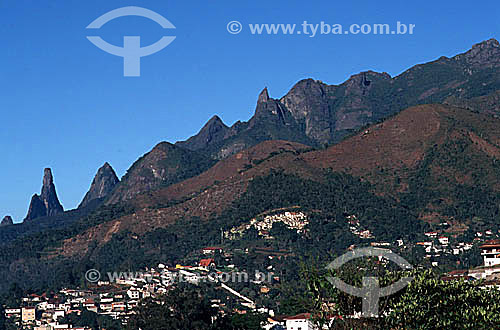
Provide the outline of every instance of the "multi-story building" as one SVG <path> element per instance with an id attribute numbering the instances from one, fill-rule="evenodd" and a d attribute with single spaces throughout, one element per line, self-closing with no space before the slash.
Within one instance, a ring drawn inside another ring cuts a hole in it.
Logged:
<path id="1" fill-rule="evenodd" d="M 481 254 L 483 256 L 484 262 L 484 266 L 489 267 L 500 264 L 500 240 L 491 240 L 487 241 L 482 245 L 480 247 L 482 251 Z"/>
<path id="2" fill-rule="evenodd" d="M 21 314 L 21 318 L 23 322 L 27 323 L 30 322 L 34 322 L 36 319 L 36 311 L 35 307 L 24 307 L 26 308 L 22 308 Z"/>

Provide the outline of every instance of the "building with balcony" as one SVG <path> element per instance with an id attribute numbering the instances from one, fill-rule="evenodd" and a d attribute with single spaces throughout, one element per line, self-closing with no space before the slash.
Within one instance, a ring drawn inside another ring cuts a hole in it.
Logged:
<path id="1" fill-rule="evenodd" d="M 489 267 L 497 265 L 500 265 L 500 240 L 489 240 L 484 243 L 484 244 L 480 246 L 481 252 L 482 257 L 483 255 L 484 265 L 485 267 Z"/>

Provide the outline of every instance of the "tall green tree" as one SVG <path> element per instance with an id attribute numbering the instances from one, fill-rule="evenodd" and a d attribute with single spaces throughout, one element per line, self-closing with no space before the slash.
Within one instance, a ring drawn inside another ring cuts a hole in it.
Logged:
<path id="1" fill-rule="evenodd" d="M 144 300 L 135 311 L 135 313 L 128 322 L 127 329 L 156 330 L 183 330 L 187 329 L 206 330 L 260 330 L 266 317 L 261 314 L 250 312 L 246 314 L 221 313 L 217 308 L 212 308 L 210 304 L 199 289 L 185 288 L 175 288 L 159 299 L 152 299 Z"/>
<path id="2" fill-rule="evenodd" d="M 157 330 L 169 329 L 173 330 L 190 329 L 209 330 L 214 329 L 214 319 L 218 316 L 217 310 L 211 307 L 208 301 L 206 301 L 200 291 L 181 288 L 177 288 L 169 292 L 158 300 L 148 299 L 143 301 L 136 310 L 136 314 L 132 317 L 128 323 L 128 329 Z"/>
<path id="3" fill-rule="evenodd" d="M 463 280 L 443 281 L 439 279 L 430 271 L 417 272 L 415 278 L 408 286 L 398 300 L 393 300 L 389 306 L 390 312 L 386 318 L 387 325 L 393 328 L 430 329 L 500 329 L 500 292 L 495 288 L 484 288 L 482 283 L 478 281 L 467 281 Z"/>

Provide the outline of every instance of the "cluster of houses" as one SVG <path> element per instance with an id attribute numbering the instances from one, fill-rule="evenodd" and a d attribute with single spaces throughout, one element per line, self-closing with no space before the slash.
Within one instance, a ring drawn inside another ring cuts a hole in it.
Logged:
<path id="1" fill-rule="evenodd" d="M 73 327 L 69 324 L 62 323 L 61 319 L 71 314 L 80 315 L 84 309 L 119 320 L 125 324 L 132 315 L 140 300 L 148 297 L 155 298 L 165 293 L 179 282 L 183 282 L 191 284 L 210 283 L 219 286 L 241 306 L 246 308 L 237 311 L 252 310 L 273 315 L 272 310 L 257 307 L 256 303 L 231 287 L 233 282 L 248 282 L 255 286 L 262 295 L 269 292 L 269 284 L 280 279 L 271 272 L 256 274 L 248 274 L 240 271 L 233 265 L 226 266 L 217 268 L 215 260 L 217 254 L 225 255 L 222 247 L 206 247 L 200 251 L 201 258 L 197 264 L 188 266 L 178 265 L 171 267 L 160 264 L 154 268 L 149 268 L 142 272 L 127 272 L 100 274 L 99 280 L 88 284 L 85 289 L 63 289 L 56 293 L 38 295 L 34 294 L 24 297 L 21 306 L 6 306 L 5 316 L 12 321 L 20 328 L 41 330 L 66 329 L 91 330 L 80 327 Z M 212 306 L 222 310 L 226 309 L 225 303 L 220 301 L 212 301 Z"/>
<path id="2" fill-rule="evenodd" d="M 138 275 L 134 278 L 123 275 L 115 279 L 115 284 L 108 281 L 103 281 L 84 289 L 62 289 L 57 293 L 37 295 L 33 294 L 23 298 L 22 306 L 14 308 L 5 308 L 5 316 L 20 328 L 40 330 L 66 329 L 83 330 L 90 330 L 90 328 L 80 327 L 73 327 L 69 324 L 62 323 L 61 319 L 71 314 L 80 315 L 85 310 L 108 316 L 125 322 L 132 314 L 140 299 L 165 293 L 167 289 L 161 285 L 157 285 L 157 280 L 147 284 L 143 275 Z M 153 276 L 160 275 L 153 269 L 149 274 Z"/>
<path id="3" fill-rule="evenodd" d="M 198 284 L 202 282 L 210 282 L 219 287 L 235 300 L 240 307 L 231 311 L 245 314 L 246 309 L 269 314 L 264 330 L 315 330 L 309 313 L 290 316 L 277 316 L 273 311 L 263 307 L 259 308 L 256 303 L 233 288 L 231 283 L 237 281 L 249 281 L 258 288 L 259 294 L 268 294 L 273 284 L 279 282 L 280 278 L 274 274 L 272 266 L 266 267 L 267 274 L 262 273 L 263 277 L 258 277 L 240 272 L 234 264 L 224 266 L 216 264 L 216 260 L 229 260 L 231 255 L 224 251 L 224 247 L 212 246 L 200 250 L 197 264 L 191 265 L 177 265 L 171 267 L 161 264 L 154 268 L 149 268 L 142 272 L 102 274 L 97 282 L 90 283 L 83 289 L 63 289 L 56 293 L 38 295 L 32 294 L 24 298 L 21 306 L 5 306 L 5 316 L 16 323 L 18 327 L 39 330 L 68 329 L 81 330 L 91 330 L 84 327 L 74 327 L 70 324 L 63 323 L 61 319 L 72 314 L 80 315 L 85 310 L 108 316 L 125 324 L 133 314 L 141 299 L 150 297 L 155 298 L 166 293 L 179 282 Z M 500 239 L 483 241 L 480 247 L 484 263 L 482 267 L 466 270 L 457 270 L 444 275 L 442 280 L 454 280 L 460 278 L 485 280 L 485 285 L 500 286 Z M 309 222 L 304 212 L 286 212 L 253 219 L 248 223 L 232 229 L 224 234 L 228 237 L 234 237 L 253 227 L 264 237 L 269 237 L 269 231 L 275 222 L 281 222 L 298 233 L 304 233 Z M 446 254 L 457 255 L 472 248 L 483 237 L 491 237 L 494 233 L 478 233 L 472 243 L 450 241 L 449 237 L 435 231 L 425 233 L 427 240 L 415 244 L 424 247 L 427 258 L 434 258 Z M 346 217 L 351 231 L 362 238 L 372 238 L 370 232 L 362 228 L 356 215 Z M 266 254 L 270 260 L 289 255 L 290 251 L 272 251 L 266 248 L 262 248 L 253 252 Z M 378 242 L 370 242 L 373 247 L 386 248 L 394 244 L 402 249 L 406 247 L 401 239 L 394 243 Z M 211 306 L 227 312 L 225 301 L 213 300 Z M 433 265 L 437 267 L 437 262 L 433 261 Z"/>
<path id="4" fill-rule="evenodd" d="M 483 258 L 483 266 L 470 269 L 456 270 L 449 272 L 442 277 L 443 280 L 454 280 L 462 278 L 468 280 L 484 280 L 484 287 L 500 287 L 500 239 L 485 240 L 479 247 Z"/>
<path id="5" fill-rule="evenodd" d="M 74 327 L 69 324 L 59 323 L 60 319 L 72 313 L 80 314 L 83 303 L 86 299 L 86 292 L 82 291 L 78 296 L 73 299 L 69 298 L 62 292 L 49 298 L 46 294 L 40 295 L 32 294 L 23 298 L 23 307 L 9 308 L 5 308 L 5 316 L 9 319 L 20 329 L 50 330 L 57 329 L 92 330 L 86 327 Z"/>
<path id="6" fill-rule="evenodd" d="M 266 308 L 259 308 L 256 303 L 231 287 L 231 282 L 243 280 L 251 282 L 259 287 L 259 294 L 267 294 L 272 281 L 279 282 L 279 277 L 270 272 L 259 277 L 239 272 L 234 265 L 219 267 L 215 264 L 216 254 L 225 255 L 222 247 L 213 246 L 204 248 L 200 252 L 201 258 L 197 264 L 189 266 L 179 265 L 171 267 L 161 264 L 154 268 L 149 268 L 142 272 L 124 273 L 109 273 L 101 277 L 97 282 L 88 284 L 85 289 L 63 289 L 56 293 L 36 295 L 32 294 L 23 298 L 22 306 L 5 309 L 5 316 L 11 320 L 21 329 L 50 330 L 60 329 L 87 330 L 92 330 L 86 327 L 75 327 L 70 324 L 62 323 L 61 319 L 73 313 L 79 315 L 85 310 L 108 316 L 125 324 L 132 315 L 140 300 L 149 297 L 155 298 L 171 289 L 179 281 L 195 284 L 209 280 L 219 286 L 235 299 L 241 307 L 232 309 L 233 312 L 244 313 L 249 310 L 265 313 L 269 316 L 263 329 L 284 330 L 314 329 L 309 314 L 303 314 L 292 316 L 280 316 L 274 315 L 274 311 Z M 211 300 L 212 306 L 222 311 L 227 310 L 224 301 L 219 300 Z M 224 280 L 224 275 L 229 276 Z"/>
<path id="7" fill-rule="evenodd" d="M 452 240 L 450 235 L 444 236 L 446 235 L 443 230 L 442 230 L 423 233 L 428 239 L 415 243 L 416 246 L 421 246 L 425 252 L 425 258 L 431 260 L 431 264 L 435 267 L 439 266 L 439 258 L 448 255 L 459 255 L 467 251 L 472 249 L 474 245 L 485 239 L 490 239 L 496 237 L 494 233 L 490 230 L 486 230 L 485 232 L 477 232 L 472 242 L 458 241 Z M 362 239 L 369 239 L 373 241 L 374 237 L 370 231 L 362 226 L 356 215 L 350 215 L 346 217 L 351 232 L 358 237 Z M 386 242 L 371 242 L 370 245 L 374 247 L 389 247 L 392 245 L 401 249 L 405 249 L 409 247 L 400 239 L 392 243 Z M 440 227 L 444 228 L 450 225 L 446 222 L 444 222 L 439 224 Z M 353 245 L 348 249 L 354 249 L 357 245 Z"/>
<path id="8" fill-rule="evenodd" d="M 299 235 L 306 231 L 305 227 L 310 223 L 306 215 L 302 212 L 297 212 L 287 211 L 282 213 L 254 218 L 248 223 L 235 227 L 224 233 L 225 238 L 232 240 L 242 236 L 246 231 L 253 227 L 258 231 L 258 235 L 266 239 L 274 239 L 270 234 L 273 224 L 280 222 L 284 224 L 288 229 L 295 230 Z"/>
<path id="9" fill-rule="evenodd" d="M 425 258 L 434 260 L 432 262 L 432 266 L 438 266 L 439 262 L 436 260 L 443 255 L 458 255 L 462 253 L 471 249 L 475 245 L 471 242 L 450 242 L 450 238 L 448 236 L 444 236 L 435 231 L 424 233 L 429 239 L 425 241 L 415 243 L 418 246 L 422 246 L 425 251 Z"/>
<path id="10" fill-rule="evenodd" d="M 374 237 L 370 231 L 370 230 L 363 228 L 360 224 L 360 222 L 356 216 L 357 215 L 349 215 L 351 216 L 347 216 L 347 221 L 349 225 L 349 228 L 352 234 L 362 239 L 370 239 Z"/>

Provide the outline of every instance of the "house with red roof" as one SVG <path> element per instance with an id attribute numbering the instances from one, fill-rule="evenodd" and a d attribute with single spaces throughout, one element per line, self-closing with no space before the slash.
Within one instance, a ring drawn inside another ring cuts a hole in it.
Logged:
<path id="1" fill-rule="evenodd" d="M 500 240 L 496 239 L 497 240 L 490 240 L 483 243 L 480 247 L 484 262 L 484 266 L 489 267 L 493 266 L 498 265 L 500 264 Z"/>
<path id="2" fill-rule="evenodd" d="M 205 268 L 209 269 L 210 268 L 215 268 L 215 262 L 213 258 L 209 258 L 205 259 L 201 259 L 199 263 L 199 266 Z"/>

